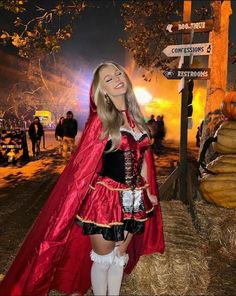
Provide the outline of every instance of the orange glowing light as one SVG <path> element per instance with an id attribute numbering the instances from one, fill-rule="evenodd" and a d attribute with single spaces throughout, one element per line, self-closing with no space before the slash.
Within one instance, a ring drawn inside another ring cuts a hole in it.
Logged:
<path id="1" fill-rule="evenodd" d="M 144 105 L 152 101 L 152 95 L 143 87 L 135 87 L 134 90 L 135 95 L 139 104 L 142 105 Z"/>
<path id="2" fill-rule="evenodd" d="M 155 118 L 159 115 L 163 115 L 166 129 L 166 139 L 175 140 L 180 141 L 181 110 L 181 96 L 178 92 L 178 80 L 169 80 L 165 78 L 161 72 L 157 71 L 153 73 L 151 81 L 145 81 L 143 78 L 143 74 L 148 74 L 145 70 L 137 66 L 134 61 L 130 56 L 127 56 L 127 63 L 126 68 L 133 84 L 138 87 L 134 90 L 141 108 L 142 113 L 146 119 L 149 119 L 152 114 Z M 188 129 L 188 141 L 195 141 L 197 127 L 201 124 L 202 120 L 205 116 L 206 88 L 206 82 L 196 80 L 193 92 L 193 111 L 192 118 L 193 124 L 192 129 Z M 145 97 L 146 92 L 152 95 Z M 140 89 L 137 94 L 136 89 Z"/>
<path id="3" fill-rule="evenodd" d="M 165 113 L 169 111 L 173 106 L 173 102 L 166 99 L 160 98 L 154 98 L 152 101 L 145 106 L 145 111 L 149 114 L 155 113 L 153 114 L 155 115 L 159 115 L 161 113 Z"/>

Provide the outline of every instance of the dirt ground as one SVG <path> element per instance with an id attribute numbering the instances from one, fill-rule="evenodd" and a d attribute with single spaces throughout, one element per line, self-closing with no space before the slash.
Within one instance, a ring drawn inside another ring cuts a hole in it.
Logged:
<path id="1" fill-rule="evenodd" d="M 63 169 L 64 165 L 62 159 L 54 155 L 54 149 L 45 153 L 42 159 L 30 162 L 23 167 L 13 168 L 0 168 L 0 221 L 0 234 L 1 238 L 0 253 L 0 273 L 4 273 L 9 263 L 14 257 L 19 246 L 36 217 L 46 201 L 49 194 L 52 188 Z"/>
<path id="2" fill-rule="evenodd" d="M 0 277 L 3 277 L 11 262 L 15 256 L 18 248 L 39 212 L 43 206 L 65 165 L 65 164 L 52 145 L 49 149 L 43 152 L 43 157 L 39 160 L 30 162 L 26 165 L 22 167 L 10 167 L 0 168 L 0 235 L 1 239 L 0 250 Z M 211 277 L 211 281 L 209 286 L 207 295 L 221 296 L 226 295 L 230 296 L 236 295 L 236 260 L 232 258 L 225 258 L 219 251 L 216 246 L 210 244 L 206 251 L 206 256 L 208 260 Z M 155 159 L 159 184 L 163 183 L 169 174 L 173 171 L 177 164 L 179 157 L 178 145 L 173 142 L 167 142 L 163 150 Z M 197 148 L 191 145 L 189 152 L 193 157 L 197 158 L 198 152 Z"/>

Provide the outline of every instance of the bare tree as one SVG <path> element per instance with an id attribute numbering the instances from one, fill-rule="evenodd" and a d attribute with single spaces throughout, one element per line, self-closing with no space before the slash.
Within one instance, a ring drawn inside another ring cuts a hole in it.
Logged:
<path id="1" fill-rule="evenodd" d="M 73 70 L 68 67 L 64 65 L 62 61 L 58 62 L 54 59 L 51 65 L 48 60 L 43 62 L 39 59 L 31 62 L 29 74 L 29 79 L 36 85 L 40 88 L 38 92 L 38 103 L 40 107 L 52 112 L 56 120 L 66 112 L 66 110 L 78 108 L 77 94 L 78 92 L 77 79 L 80 79 L 75 74 Z"/>

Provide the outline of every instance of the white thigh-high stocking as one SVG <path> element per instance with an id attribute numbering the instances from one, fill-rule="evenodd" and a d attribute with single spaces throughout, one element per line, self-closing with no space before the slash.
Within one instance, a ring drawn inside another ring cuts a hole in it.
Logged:
<path id="1" fill-rule="evenodd" d="M 92 285 L 93 293 L 96 296 L 102 296 L 106 295 L 107 291 L 108 281 L 108 272 L 109 268 L 114 261 L 115 255 L 114 250 L 110 253 L 106 255 L 100 255 L 96 254 L 92 249 L 91 255 L 91 259 L 93 263 L 91 270 L 91 281 Z"/>
<path id="2" fill-rule="evenodd" d="M 110 266 L 108 270 L 108 295 L 112 296 L 116 296 L 119 295 L 121 285 L 123 274 L 123 272 L 124 268 L 128 261 L 128 254 L 126 254 L 122 256 L 120 256 L 117 248 L 115 248 L 114 251 L 115 256 L 114 259 L 113 263 Z"/>

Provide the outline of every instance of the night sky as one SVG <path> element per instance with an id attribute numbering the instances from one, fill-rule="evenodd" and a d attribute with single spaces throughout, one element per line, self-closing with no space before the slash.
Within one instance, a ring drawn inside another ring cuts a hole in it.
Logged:
<path id="1" fill-rule="evenodd" d="M 177 137 L 176 128 L 178 129 L 179 119 L 179 99 L 177 81 L 173 81 L 167 80 L 160 72 L 153 78 L 151 82 L 145 82 L 142 78 L 142 70 L 136 71 L 130 71 L 131 67 L 132 61 L 126 50 L 122 47 L 118 40 L 126 37 L 123 20 L 121 14 L 121 8 L 123 0 L 92 0 L 90 1 L 96 8 L 88 7 L 81 15 L 74 25 L 73 37 L 62 44 L 62 49 L 58 56 L 62 58 L 63 64 L 73 71 L 73 75 L 76 79 L 76 83 L 78 90 L 76 98 L 79 103 L 81 125 L 86 120 L 87 116 L 89 102 L 88 97 L 89 89 L 92 78 L 94 68 L 100 63 L 107 60 L 113 60 L 124 66 L 132 73 L 131 78 L 134 86 L 141 86 L 147 89 L 151 93 L 154 98 L 164 98 L 162 105 L 153 101 L 153 108 L 165 116 L 168 126 L 168 134 L 173 137 Z M 0 99 L 4 98 L 16 81 L 19 80 L 24 71 L 19 62 L 23 60 L 18 57 L 16 49 L 12 46 L 0 47 L 0 66 Z M 231 52 L 236 52 L 236 0 L 231 1 L 233 11 L 230 24 L 229 40 L 235 44 Z M 52 0 L 48 1 L 42 0 L 28 0 L 29 7 L 27 17 L 28 20 L 32 18 L 35 4 L 47 8 L 52 7 L 58 0 Z M 0 29 L 11 30 L 15 15 L 2 10 L 0 13 Z M 206 95 L 206 81 L 196 81 L 196 91 L 200 88 L 201 92 L 198 105 L 204 106 Z M 228 87 L 236 84 L 236 64 L 228 63 Z M 195 121 L 193 129 L 191 130 L 193 139 L 195 138 L 195 132 L 198 122 L 203 116 L 203 112 L 202 107 L 198 112 L 194 110 Z M 193 43 L 203 43 L 208 42 L 208 33 L 199 34 L 195 33 Z M 207 0 L 196 1 L 192 0 L 192 10 L 202 6 L 209 7 L 211 1 Z M 208 57 L 194 57 L 194 62 L 197 61 L 198 67 L 207 67 Z M 198 21 L 197 15 L 193 13 L 192 18 L 193 21 Z M 165 104 L 171 104 L 167 109 Z M 172 112 L 169 117 L 169 108 Z"/>
<path id="2" fill-rule="evenodd" d="M 125 37 L 123 20 L 120 14 L 122 0 L 102 0 L 104 1 L 91 0 L 90 2 L 100 8 L 87 8 L 81 15 L 80 19 L 78 19 L 75 25 L 73 38 L 63 43 L 61 55 L 70 63 L 77 67 L 82 64 L 92 71 L 92 70 L 96 65 L 105 60 L 113 60 L 125 66 L 127 54 L 125 50 L 118 41 L 119 38 Z M 234 15 L 231 16 L 230 31 L 230 39 L 236 46 L 236 36 L 235 32 L 236 24 L 236 1 L 232 1 L 232 7 Z M 0 17 L 0 29 L 8 29 L 15 16 L 1 10 Z M 235 81 L 236 69 L 236 65 L 229 64 L 229 72 L 228 79 L 230 82 Z M 210 1 L 204 0 L 198 1 L 194 0 L 193 5 L 195 8 L 203 5 L 208 6 Z M 45 1 L 38 1 L 32 0 L 28 2 L 31 7 L 28 11 L 33 11 L 32 7 L 37 3 L 40 5 L 45 6 Z M 198 42 L 200 38 L 202 43 L 208 41 L 207 33 L 205 36 L 199 37 L 195 37 L 194 42 Z M 15 49 L 7 47 L 3 50 L 8 52 L 13 53 Z M 50 1 L 50 5 L 56 1 L 54 0 Z M 236 47 L 232 50 L 236 51 Z M 0 47 L 1 50 L 4 47 Z"/>
<path id="3" fill-rule="evenodd" d="M 124 26 L 122 16 L 121 18 L 120 12 L 122 1 L 91 1 L 89 2 L 95 3 L 100 8 L 87 8 L 82 14 L 80 19 L 77 23 L 72 40 L 63 44 L 63 55 L 67 56 L 67 58 L 78 57 L 85 59 L 92 67 L 105 60 L 114 60 L 124 65 L 125 59 L 125 51 L 117 39 L 122 38 L 126 35 L 123 30 Z"/>
<path id="4" fill-rule="evenodd" d="M 93 69 L 96 65 L 105 60 L 114 60 L 125 66 L 127 61 L 126 58 L 125 50 L 118 41 L 121 38 L 125 37 L 125 32 L 123 31 L 124 25 L 120 12 L 122 0 L 118 1 L 107 0 L 99 1 L 93 0 L 90 2 L 97 4 L 100 8 L 97 9 L 93 8 L 89 8 L 82 14 L 80 19 L 77 24 L 73 38 L 71 41 L 64 43 L 63 48 L 63 54 L 67 59 L 76 58 L 80 59 L 83 58 L 88 64 Z M 236 52 L 236 0 L 232 1 L 232 11 L 229 34 L 229 40 L 235 44 L 235 47 L 229 53 Z M 236 80 L 236 65 L 229 62 L 228 75 L 228 81 L 231 83 Z M 192 8 L 198 8 L 201 6 L 209 7 L 209 1 L 205 0 L 193 0 Z M 194 42 L 208 42 L 208 34 L 195 34 Z M 207 62 L 207 57 L 203 61 Z"/>

